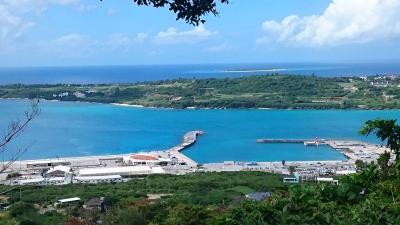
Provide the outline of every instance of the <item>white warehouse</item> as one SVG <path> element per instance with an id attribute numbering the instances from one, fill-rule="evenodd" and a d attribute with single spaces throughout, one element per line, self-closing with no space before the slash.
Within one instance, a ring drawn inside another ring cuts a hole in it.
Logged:
<path id="1" fill-rule="evenodd" d="M 126 166 L 124 167 L 112 167 L 92 168 L 88 168 L 82 169 L 77 172 L 77 176 L 100 176 L 119 175 L 123 176 L 142 175 L 157 174 L 161 173 L 165 173 L 165 172 L 161 167 L 139 166 Z"/>

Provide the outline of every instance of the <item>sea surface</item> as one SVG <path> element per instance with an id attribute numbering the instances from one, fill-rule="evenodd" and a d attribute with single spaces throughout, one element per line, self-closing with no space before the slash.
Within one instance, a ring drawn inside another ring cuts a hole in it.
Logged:
<path id="1" fill-rule="evenodd" d="M 400 118 L 400 111 L 394 110 L 367 111 L 363 110 L 263 110 L 259 109 L 239 110 L 187 110 L 136 108 L 111 105 L 73 102 L 60 102 L 42 101 L 40 105 L 42 111 L 39 117 L 35 119 L 29 128 L 12 144 L 8 146 L 9 150 L 31 146 L 29 150 L 22 158 L 26 159 L 113 154 L 167 149 L 179 143 L 184 133 L 197 129 L 203 130 L 207 133 L 201 136 L 196 144 L 183 152 L 188 156 L 201 163 L 226 161 L 230 160 L 241 161 L 340 160 L 345 159 L 343 155 L 336 151 L 327 147 L 305 147 L 300 144 L 256 144 L 256 138 L 328 138 L 369 141 L 379 143 L 376 139 L 371 138 L 367 139 L 358 135 L 358 131 L 366 120 L 378 118 Z M 29 101 L 23 100 L 0 100 L 0 131 L 4 131 L 11 119 L 21 118 L 23 111 L 29 108 Z M 2 160 L 7 160 L 7 155 L 1 154 Z"/>
<path id="2" fill-rule="evenodd" d="M 262 75 L 275 73 L 282 74 L 313 75 L 328 77 L 337 76 L 364 76 L 380 74 L 381 75 L 400 75 L 400 63 L 260 63 L 256 64 L 209 64 L 187 65 L 156 65 L 134 66 L 93 66 L 71 67 L 30 67 L 10 68 L 6 67 L 0 68 L 0 84 L 13 84 L 18 83 L 33 84 L 81 83 L 130 83 L 140 81 L 149 81 L 182 78 L 210 78 L 237 77 L 253 75 Z"/>

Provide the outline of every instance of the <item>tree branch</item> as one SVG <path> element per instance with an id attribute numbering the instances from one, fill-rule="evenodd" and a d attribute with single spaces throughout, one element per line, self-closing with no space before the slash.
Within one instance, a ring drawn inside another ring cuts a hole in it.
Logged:
<path id="1" fill-rule="evenodd" d="M 21 134 L 23 133 L 33 119 L 37 117 L 40 113 L 39 104 L 39 100 L 31 100 L 31 106 L 30 110 L 26 111 L 25 115 L 23 120 L 18 119 L 10 122 L 6 133 L 0 142 L 0 154 L 4 154 L 7 150 L 7 145 L 14 140 Z M 4 172 L 28 150 L 32 144 L 25 148 L 18 149 L 14 152 L 6 162 L 2 162 L 0 168 L 0 174 Z"/>

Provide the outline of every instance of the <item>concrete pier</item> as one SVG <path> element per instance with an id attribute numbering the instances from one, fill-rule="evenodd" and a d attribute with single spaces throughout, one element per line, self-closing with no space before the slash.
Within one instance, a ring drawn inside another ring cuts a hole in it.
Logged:
<path id="1" fill-rule="evenodd" d="M 256 142 L 259 143 L 302 143 L 312 141 L 316 141 L 316 139 L 257 139 Z M 325 141 L 327 140 L 323 139 L 318 139 L 319 144 L 326 144 Z"/>
<path id="2" fill-rule="evenodd" d="M 205 133 L 203 131 L 195 130 L 197 131 L 192 131 L 185 134 L 183 138 L 183 140 L 181 144 L 170 149 L 166 151 L 168 153 L 179 160 L 186 162 L 187 165 L 193 168 L 197 167 L 198 163 L 193 160 L 185 155 L 181 153 L 182 151 L 196 143 L 197 139 L 198 136 Z"/>

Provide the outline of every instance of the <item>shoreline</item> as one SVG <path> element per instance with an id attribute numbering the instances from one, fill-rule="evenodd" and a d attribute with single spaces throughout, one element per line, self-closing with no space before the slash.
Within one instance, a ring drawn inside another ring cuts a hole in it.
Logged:
<path id="1" fill-rule="evenodd" d="M 396 111 L 400 110 L 400 106 L 399 108 L 359 108 L 361 107 L 353 108 L 293 108 L 289 107 L 285 108 L 261 107 L 243 108 L 214 107 L 207 107 L 189 106 L 185 108 L 164 107 L 152 106 L 146 106 L 138 104 L 120 103 L 112 103 L 98 102 L 77 100 L 75 101 L 65 101 L 57 99 L 48 99 L 40 98 L 39 101 L 44 101 L 62 103 L 82 103 L 93 104 L 110 105 L 120 107 L 126 107 L 148 109 L 159 109 L 164 110 L 162 109 L 175 110 L 253 110 L 276 111 L 280 110 L 291 111 L 305 111 L 310 110 L 321 111 L 325 110 L 340 111 L 378 111 L 387 110 Z M 0 100 L 31 100 L 28 98 L 1 98 L 0 96 Z"/>
<path id="2" fill-rule="evenodd" d="M 190 161 L 190 164 L 197 166 L 197 164 L 207 165 L 218 164 L 229 162 L 242 163 L 247 163 L 252 162 L 266 164 L 281 164 L 283 161 L 236 161 L 227 159 L 222 162 L 216 162 L 198 163 L 183 153 L 183 151 L 197 143 L 197 138 L 206 133 L 203 131 L 196 130 L 185 133 L 180 144 L 170 148 L 162 150 L 156 150 L 132 152 L 117 154 L 92 155 L 80 156 L 74 156 L 55 158 L 24 159 L 16 161 L 15 163 L 24 164 L 39 162 L 60 162 L 71 161 L 102 160 L 108 160 L 117 158 L 121 158 L 135 154 L 148 154 L 153 155 L 172 154 L 180 154 L 183 160 L 181 161 Z M 355 163 L 356 160 L 361 159 L 365 161 L 371 161 L 376 160 L 380 153 L 388 151 L 387 147 L 376 144 L 353 140 L 337 140 L 329 139 L 322 142 L 329 146 L 334 150 L 340 152 L 346 159 L 341 160 L 337 159 L 327 160 L 285 160 L 286 163 L 291 164 L 302 164 L 329 163 L 327 164 L 336 163 Z M 365 157 L 359 154 L 366 154 L 370 157 Z M 5 162 L 0 162 L 0 163 L 7 163 Z"/>
<path id="3" fill-rule="evenodd" d="M 109 155 L 85 156 L 24 160 L 14 162 L 4 173 L 0 174 L 0 183 L 14 185 L 58 185 L 72 183 L 77 179 L 79 180 L 80 172 L 86 170 L 101 171 L 121 177 L 127 174 L 123 171 L 139 170 L 145 167 L 151 171 L 144 174 L 140 172 L 136 175 L 163 174 L 178 175 L 197 172 L 217 172 L 260 171 L 286 175 L 290 175 L 290 167 L 295 167 L 297 172 L 303 179 L 333 173 L 339 176 L 352 173 L 356 173 L 356 161 L 361 160 L 365 162 L 372 162 L 377 160 L 381 153 L 387 151 L 387 148 L 376 145 L 358 141 L 338 140 L 325 140 L 323 144 L 327 144 L 348 158 L 345 160 L 307 160 L 273 161 L 269 162 L 257 161 L 248 162 L 232 161 L 225 161 L 221 162 L 200 164 L 184 154 L 183 151 L 196 143 L 199 136 L 206 133 L 199 130 L 195 130 L 185 133 L 180 143 L 168 149 L 155 151 Z M 42 176 L 43 172 L 53 168 L 69 168 L 70 178 L 68 181 L 66 177 L 54 180 Z M 109 179 L 102 177 L 92 177 L 93 182 L 102 182 L 102 179 Z M 8 178 L 8 175 L 18 173 L 18 179 Z M 139 164 L 132 163 L 131 159 L 139 159 Z M 144 159 L 136 158 L 139 154 L 148 159 Z M 390 160 L 394 160 L 394 154 L 393 153 Z M 3 164 L 8 162 L 0 162 Z"/>

